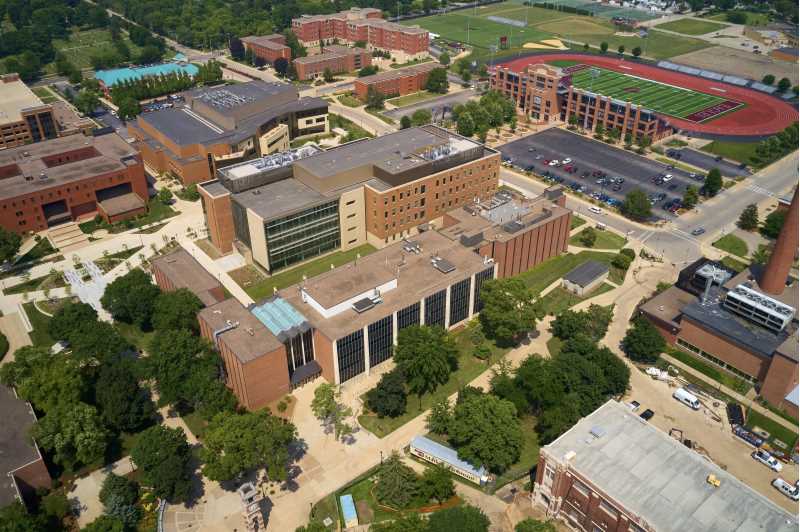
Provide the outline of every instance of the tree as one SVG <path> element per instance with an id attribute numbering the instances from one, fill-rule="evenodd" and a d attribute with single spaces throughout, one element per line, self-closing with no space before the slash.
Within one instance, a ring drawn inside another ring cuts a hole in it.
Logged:
<path id="1" fill-rule="evenodd" d="M 684 208 L 689 209 L 694 208 L 697 204 L 699 200 L 699 195 L 698 191 L 696 187 L 692 185 L 688 185 L 684 193 L 682 200 L 682 204 Z"/>
<path id="2" fill-rule="evenodd" d="M 240 38 L 234 36 L 230 38 L 229 43 L 229 49 L 231 56 L 235 59 L 239 60 L 243 58 L 245 52 L 245 48 Z"/>
<path id="3" fill-rule="evenodd" d="M 602 139 L 605 133 L 605 128 L 603 124 L 603 122 L 598 120 L 595 125 L 595 136 L 600 139 Z"/>
<path id="4" fill-rule="evenodd" d="M 584 43 L 583 47 L 584 51 L 588 52 L 590 48 L 590 47 L 589 43 Z"/>
<path id="5" fill-rule="evenodd" d="M 426 89 L 431 92 L 445 94 L 448 90 L 448 85 L 447 72 L 445 68 L 435 68 L 429 72 L 428 78 L 426 82 Z"/>
<path id="6" fill-rule="evenodd" d="M 762 83 L 766 85 L 772 85 L 775 81 L 775 76 L 770 74 L 766 74 L 762 79 Z"/>
<path id="7" fill-rule="evenodd" d="M 609 46 L 607 42 L 603 41 L 600 45 L 601 52 L 605 54 L 607 51 Z"/>
<path id="8" fill-rule="evenodd" d="M 140 64 L 151 64 L 158 63 L 161 59 L 163 54 L 161 50 L 157 47 L 152 45 L 147 45 L 141 49 L 137 58 L 137 62 Z"/>
<path id="9" fill-rule="evenodd" d="M 233 480 L 250 470 L 265 466 L 270 479 L 284 481 L 287 476 L 286 467 L 290 460 L 289 449 L 296 439 L 297 433 L 295 426 L 286 420 L 271 415 L 267 409 L 243 414 L 225 413 L 216 415 L 204 433 L 202 457 L 204 463 L 203 475 L 212 480 L 219 481 Z"/>
<path id="10" fill-rule="evenodd" d="M 444 66 L 446 66 L 450 64 L 451 60 L 450 55 L 446 52 L 442 52 L 439 56 L 439 63 Z"/>
<path id="11" fill-rule="evenodd" d="M 650 218 L 652 214 L 651 205 L 647 196 L 641 189 L 636 188 L 626 194 L 625 198 L 621 206 L 621 211 L 623 215 L 637 221 L 644 221 Z"/>
<path id="12" fill-rule="evenodd" d="M 407 395 L 405 389 L 405 380 L 401 371 L 397 367 L 391 371 L 384 374 L 377 385 L 367 393 L 366 398 L 367 405 L 369 409 L 378 414 L 379 417 L 396 417 L 401 415 L 406 411 Z"/>
<path id="13" fill-rule="evenodd" d="M 204 341 L 187 330 L 157 330 L 150 343 L 148 351 L 149 356 L 143 361 L 148 375 L 155 379 L 161 403 L 177 405 L 183 403 L 191 403 L 192 399 L 189 384 L 197 367 L 200 354 L 209 347 Z"/>
<path id="14" fill-rule="evenodd" d="M 86 115 L 90 115 L 101 105 L 97 93 L 83 89 L 79 91 L 73 102 L 78 110 Z"/>
<path id="15" fill-rule="evenodd" d="M 748 231 L 752 231 L 758 228 L 759 223 L 758 210 L 757 206 L 754 204 L 749 204 L 741 213 L 737 223 L 739 228 Z"/>
<path id="16" fill-rule="evenodd" d="M 196 332 L 200 329 L 197 318 L 197 313 L 205 307 L 195 294 L 186 288 L 160 293 L 155 300 L 152 317 L 152 324 L 155 330 L 184 329 Z"/>
<path id="17" fill-rule="evenodd" d="M 475 132 L 475 124 L 473 118 L 469 112 L 464 112 L 458 117 L 457 122 L 457 130 L 458 134 L 467 137 L 472 137 Z"/>
<path id="18" fill-rule="evenodd" d="M 557 532 L 556 528 L 551 521 L 539 521 L 531 518 L 527 518 L 517 524 L 515 528 L 515 532 Z"/>
<path id="19" fill-rule="evenodd" d="M 323 72 L 323 80 L 328 83 L 333 82 L 335 78 L 333 73 L 331 69 L 327 67 L 326 67 Z"/>
<path id="20" fill-rule="evenodd" d="M 376 110 L 383 109 L 384 105 L 385 95 L 376 89 L 374 86 L 370 85 L 367 90 L 366 105 L 368 109 Z"/>
<path id="21" fill-rule="evenodd" d="M 419 532 L 428 530 L 428 526 L 427 521 L 417 513 L 413 512 L 408 514 L 399 516 L 390 521 L 386 521 L 370 524 L 370 532 Z M 327 527 L 324 531 L 320 530 L 319 532 L 327 532 Z"/>
<path id="22" fill-rule="evenodd" d="M 378 67 L 374 65 L 367 65 L 369 66 L 362 67 L 358 72 L 358 77 L 364 77 L 376 74 L 378 71 Z"/>
<path id="23" fill-rule="evenodd" d="M 165 205 L 169 205 L 172 201 L 173 197 L 173 193 L 167 188 L 161 188 L 158 193 L 158 198 L 161 203 Z"/>
<path id="24" fill-rule="evenodd" d="M 421 491 L 427 500 L 434 499 L 440 504 L 444 502 L 454 495 L 455 491 L 455 487 L 449 470 L 441 464 L 427 467 L 420 480 L 420 485 Z"/>
<path id="25" fill-rule="evenodd" d="M 124 275 L 114 280 L 107 286 L 101 300 L 103 307 L 117 320 L 134 324 L 142 328 L 149 328 L 155 302 L 161 291 L 157 286 L 152 283 L 149 276 L 140 269 L 135 269 Z"/>
<path id="26" fill-rule="evenodd" d="M 0 226 L 0 262 L 6 262 L 14 258 L 19 250 L 21 243 L 21 237 L 17 233 L 8 231 Z"/>
<path id="27" fill-rule="evenodd" d="M 40 532 L 46 529 L 47 524 L 42 515 L 36 515 L 29 513 L 23 504 L 17 500 L 8 505 L 0 508 L 0 532 Z"/>
<path id="28" fill-rule="evenodd" d="M 580 240 L 584 247 L 593 248 L 597 238 L 597 232 L 593 228 L 589 227 L 580 232 L 579 236 Z"/>
<path id="29" fill-rule="evenodd" d="M 735 11 L 726 13 L 726 21 L 736 24 L 741 24 L 743 25 L 747 23 L 747 15 L 740 11 Z"/>
<path id="30" fill-rule="evenodd" d="M 582 417 L 578 408 L 578 398 L 573 394 L 568 396 L 564 396 L 562 402 L 559 404 L 551 406 L 544 410 L 537 419 L 536 431 L 539 437 L 539 443 L 544 444 L 552 442 L 572 426 Z"/>
<path id="31" fill-rule="evenodd" d="M 352 409 L 339 402 L 340 395 L 333 385 L 328 383 L 323 383 L 315 390 L 311 408 L 316 418 L 323 422 L 324 425 L 333 428 L 336 440 L 343 439 L 353 433 L 354 428 L 345 421 L 352 416 Z"/>
<path id="32" fill-rule="evenodd" d="M 100 501 L 105 505 L 112 497 L 116 497 L 122 502 L 129 505 L 133 505 L 138 501 L 139 493 L 139 487 L 135 482 L 123 476 L 110 472 L 103 481 L 99 495 Z"/>
<path id="33" fill-rule="evenodd" d="M 752 263 L 764 265 L 768 262 L 771 255 L 771 251 L 769 247 L 764 245 L 760 245 L 757 249 L 752 252 L 751 257 L 751 261 Z"/>
<path id="34" fill-rule="evenodd" d="M 723 183 L 721 174 L 719 168 L 712 168 L 708 173 L 704 181 L 703 190 L 704 194 L 709 197 L 714 197 L 722 188 Z"/>
<path id="35" fill-rule="evenodd" d="M 53 355 L 48 348 L 41 347 L 25 346 L 14 352 L 15 360 L 0 367 L 0 381 L 7 386 L 14 386 L 19 397 L 32 403 L 37 409 L 46 413 L 55 410 L 61 403 L 68 406 L 78 403 L 86 396 L 87 387 L 79 368 L 72 360 L 66 357 Z"/>
<path id="36" fill-rule="evenodd" d="M 775 210 L 766 216 L 763 226 L 761 230 L 762 235 L 768 238 L 775 239 L 777 238 L 785 222 L 787 211 L 779 211 Z"/>
<path id="37" fill-rule="evenodd" d="M 283 33 L 286 41 L 286 46 L 290 47 L 291 53 L 291 58 L 295 59 L 299 57 L 304 57 L 308 54 L 305 48 L 300 42 L 296 35 L 290 30 L 286 29 Z"/>
<path id="38" fill-rule="evenodd" d="M 46 415 L 35 424 L 31 433 L 40 446 L 52 453 L 55 462 L 66 467 L 73 468 L 78 464 L 89 464 L 103 457 L 109 440 L 109 434 L 103 426 L 96 409 L 84 403 L 61 403 L 52 408 Z"/>
<path id="39" fill-rule="evenodd" d="M 788 78 L 784 77 L 779 80 L 777 87 L 777 89 L 779 93 L 784 93 L 791 88 L 791 82 Z"/>
<path id="40" fill-rule="evenodd" d="M 429 413 L 426 419 L 426 426 L 431 432 L 442 435 L 447 433 L 452 419 L 452 411 L 448 397 L 443 397 L 432 405 Z"/>
<path id="41" fill-rule="evenodd" d="M 642 51 L 641 47 L 637 46 L 633 48 L 632 53 L 635 58 L 639 58 L 641 56 L 642 52 Z"/>
<path id="42" fill-rule="evenodd" d="M 401 117 L 401 129 L 407 129 L 411 127 L 412 123 L 411 118 L 407 115 L 405 115 Z"/>
<path id="43" fill-rule="evenodd" d="M 472 76 L 471 72 L 468 70 L 463 70 L 461 74 L 462 81 L 464 85 L 468 85 L 470 83 Z"/>
<path id="44" fill-rule="evenodd" d="M 388 458 L 384 460 L 379 469 L 377 475 L 378 479 L 374 488 L 374 494 L 377 500 L 382 504 L 398 509 L 406 508 L 419 491 L 419 481 L 414 471 L 403 463 L 401 458 L 397 451 L 393 451 Z"/>
<path id="45" fill-rule="evenodd" d="M 640 135 L 638 138 L 638 143 L 641 149 L 644 151 L 652 144 L 652 138 L 648 135 Z"/>
<path id="46" fill-rule="evenodd" d="M 399 332 L 397 345 L 394 358 L 397 365 L 405 376 L 407 385 L 410 391 L 420 397 L 426 393 L 432 393 L 440 384 L 444 384 L 449 379 L 450 373 L 458 367 L 458 350 L 453 340 L 443 328 L 436 326 L 409 326 Z"/>
<path id="47" fill-rule="evenodd" d="M 430 110 L 425 109 L 419 109 L 413 112 L 411 117 L 411 121 L 413 126 L 418 126 L 425 125 L 430 123 L 432 118 Z"/>
<path id="48" fill-rule="evenodd" d="M 155 415 L 155 409 L 150 397 L 149 389 L 142 388 L 139 384 L 139 379 L 135 373 L 130 359 L 121 357 L 111 363 L 105 363 L 101 367 L 95 388 L 96 402 L 99 406 L 101 417 L 106 424 L 117 430 L 131 433 L 135 432 L 153 420 Z"/>
<path id="49" fill-rule="evenodd" d="M 81 532 L 125 532 L 125 525 L 118 519 L 109 515 L 102 515 L 90 523 L 85 527 L 81 529 Z"/>
<path id="50" fill-rule="evenodd" d="M 488 393 L 469 397 L 455 407 L 449 433 L 449 440 L 458 451 L 458 457 L 477 466 L 483 465 L 495 473 L 501 473 L 518 460 L 522 449 L 523 437 L 515 406 L 510 402 Z"/>
<path id="51" fill-rule="evenodd" d="M 273 63 L 273 67 L 278 75 L 282 76 L 282 77 L 286 75 L 288 67 L 289 67 L 289 63 L 287 59 L 282 57 L 278 57 Z"/>
<path id="52" fill-rule="evenodd" d="M 432 514 L 429 519 L 427 528 L 428 532 L 486 532 L 489 530 L 490 522 L 488 518 L 481 509 L 467 504 L 464 505 L 437 511 Z"/>
<path id="53" fill-rule="evenodd" d="M 482 284 L 480 295 L 482 307 L 479 319 L 485 333 L 499 343 L 505 345 L 511 344 L 522 334 L 534 328 L 538 317 L 533 295 L 530 290 L 520 279 L 513 278 L 489 280 Z"/>
<path id="54" fill-rule="evenodd" d="M 153 488 L 153 493 L 158 497 L 164 498 L 171 502 L 183 501 L 187 498 L 191 490 L 191 473 L 190 466 L 191 452 L 182 428 L 171 429 L 162 425 L 156 425 L 141 432 L 130 452 L 130 456 L 141 472 L 141 479 L 144 484 Z"/>
<path id="55" fill-rule="evenodd" d="M 132 119 L 136 117 L 141 112 L 140 106 L 138 101 L 132 98 L 125 98 L 118 102 L 118 112 L 119 116 L 123 121 Z"/>
<path id="56" fill-rule="evenodd" d="M 628 358 L 634 361 L 649 364 L 654 363 L 666 346 L 665 340 L 653 324 L 649 322 L 646 318 L 639 316 L 633 320 L 633 325 L 627 332 L 622 343 L 622 347 Z"/>
<path id="57" fill-rule="evenodd" d="M 623 55 L 625 51 L 625 46 L 623 45 L 619 45 L 618 50 L 619 55 Z"/>

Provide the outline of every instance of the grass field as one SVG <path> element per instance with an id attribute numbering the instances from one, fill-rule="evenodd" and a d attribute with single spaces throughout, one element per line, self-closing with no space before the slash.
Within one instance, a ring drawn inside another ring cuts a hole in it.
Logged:
<path id="1" fill-rule="evenodd" d="M 587 68 L 573 73 L 572 82 L 574 86 L 620 100 L 629 101 L 635 104 L 644 106 L 656 112 L 680 118 L 686 118 L 699 111 L 726 102 L 724 98 L 664 84 L 600 68 Z"/>
<path id="2" fill-rule="evenodd" d="M 726 25 L 699 19 L 691 18 L 686 18 L 660 24 L 654 27 L 659 29 L 671 31 L 688 35 L 702 35 L 723 29 Z"/>
<path id="3" fill-rule="evenodd" d="M 748 247 L 744 240 L 732 234 L 727 234 L 713 243 L 712 246 L 740 257 L 746 258 L 748 254 Z"/>
<path id="4" fill-rule="evenodd" d="M 544 289 L 576 267 L 590 260 L 594 260 L 610 266 L 609 280 L 620 285 L 624 280 L 625 272 L 611 266 L 611 262 L 616 254 L 602 251 L 583 251 L 577 254 L 568 253 L 547 260 L 529 270 L 516 276 L 525 283 L 534 295 L 539 295 Z"/>
<path id="5" fill-rule="evenodd" d="M 701 150 L 710 153 L 721 156 L 728 159 L 742 163 L 753 164 L 752 159 L 756 154 L 756 149 L 760 143 L 756 142 L 744 142 L 722 141 L 716 140 L 701 148 Z"/>
<path id="6" fill-rule="evenodd" d="M 426 90 L 413 93 L 387 100 L 385 102 L 398 107 L 402 107 L 407 106 L 424 101 L 442 96 L 443 94 L 433 93 Z"/>
<path id="7" fill-rule="evenodd" d="M 527 42 L 534 42 L 549 38 L 550 35 L 531 26 L 520 28 L 491 21 L 482 16 L 475 17 L 466 14 L 466 10 L 446 14 L 414 19 L 410 22 L 440 35 L 443 39 L 465 43 L 482 48 L 487 49 L 492 45 L 499 45 L 501 36 L 508 36 L 509 48 L 520 47 Z"/>
<path id="8" fill-rule="evenodd" d="M 741 12 L 745 14 L 747 19 L 746 24 L 749 26 L 764 26 L 770 23 L 770 16 L 766 13 L 760 13 L 751 11 L 737 10 L 737 12 Z M 709 20 L 727 21 L 727 13 L 717 13 L 708 17 Z"/>
<path id="9" fill-rule="evenodd" d="M 91 57 L 106 50 L 115 50 L 112 41 L 110 31 L 106 29 L 100 29 L 82 30 L 74 29 L 68 39 L 57 39 L 53 41 L 53 46 L 57 52 L 62 52 L 73 65 L 80 69 L 91 68 Z M 127 36 L 123 34 L 123 40 L 130 50 L 132 58 L 140 52 L 140 48 L 129 40 Z M 49 72 L 53 65 L 49 65 L 44 69 Z"/>
<path id="10" fill-rule="evenodd" d="M 555 316 L 585 300 L 586 299 L 598 296 L 615 288 L 614 286 L 608 283 L 603 283 L 602 285 L 590 292 L 587 296 L 583 297 L 577 295 L 561 287 L 557 287 L 539 300 L 542 310 L 547 314 Z"/>
<path id="11" fill-rule="evenodd" d="M 596 239 L 593 245 L 590 249 L 602 249 L 617 250 L 622 248 L 626 244 L 627 240 L 623 237 L 609 231 L 595 231 Z M 570 245 L 586 248 L 581 239 L 583 231 L 572 236 L 569 241 Z"/>

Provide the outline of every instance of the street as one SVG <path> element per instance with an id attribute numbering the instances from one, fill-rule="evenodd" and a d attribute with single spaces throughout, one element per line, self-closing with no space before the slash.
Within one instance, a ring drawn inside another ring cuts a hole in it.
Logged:
<path id="1" fill-rule="evenodd" d="M 477 92 L 473 89 L 467 89 L 446 95 L 388 111 L 383 114 L 399 121 L 402 116 L 410 115 L 414 112 L 420 109 L 426 109 L 431 111 L 434 122 L 440 120 L 443 112 L 447 112 L 457 105 L 462 104 L 474 97 L 478 96 Z"/>

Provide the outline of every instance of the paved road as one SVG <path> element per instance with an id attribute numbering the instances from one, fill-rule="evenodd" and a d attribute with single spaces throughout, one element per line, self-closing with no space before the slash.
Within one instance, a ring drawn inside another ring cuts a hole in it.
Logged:
<path id="1" fill-rule="evenodd" d="M 417 110 L 422 109 L 426 109 L 430 110 L 435 120 L 439 120 L 443 111 L 449 112 L 456 105 L 461 104 L 478 95 L 474 89 L 468 89 L 460 91 L 414 104 L 395 109 L 390 111 L 386 111 L 384 114 L 394 119 L 398 120 L 403 116 L 410 115 Z"/>
<path id="2" fill-rule="evenodd" d="M 671 157 L 682 162 L 707 170 L 717 167 L 723 176 L 732 177 L 743 177 L 751 175 L 751 172 L 745 168 L 741 168 L 738 164 L 733 163 L 723 159 L 717 160 L 714 156 L 689 148 L 681 148 L 679 149 L 667 150 L 667 154 Z"/>
<path id="3" fill-rule="evenodd" d="M 352 121 L 364 129 L 375 135 L 381 135 L 396 131 L 395 127 L 372 115 L 358 108 L 353 108 L 338 104 L 331 103 L 329 106 L 329 112 L 342 116 Z"/>

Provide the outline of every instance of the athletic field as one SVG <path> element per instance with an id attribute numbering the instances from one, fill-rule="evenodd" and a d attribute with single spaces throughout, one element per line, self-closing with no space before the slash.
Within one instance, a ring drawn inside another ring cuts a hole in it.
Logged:
<path id="1" fill-rule="evenodd" d="M 723 97 L 690 90 L 612 71 L 580 64 L 565 69 L 571 74 L 571 81 L 574 86 L 605 96 L 639 105 L 658 113 L 695 122 L 703 122 L 712 120 L 743 105 L 738 102 L 729 100 Z"/>

